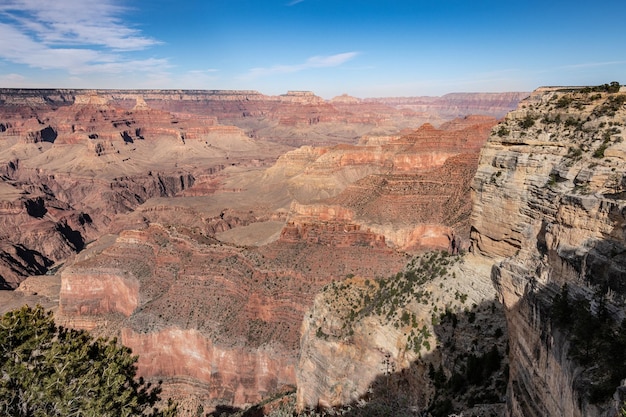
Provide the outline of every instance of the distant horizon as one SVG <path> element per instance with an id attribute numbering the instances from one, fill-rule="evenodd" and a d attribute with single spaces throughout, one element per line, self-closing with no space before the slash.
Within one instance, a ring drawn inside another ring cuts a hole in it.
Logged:
<path id="1" fill-rule="evenodd" d="M 439 96 L 455 92 L 524 92 L 551 85 L 597 85 L 616 80 L 626 74 L 625 44 L 626 34 L 611 18 L 626 15 L 626 1 L 606 0 L 584 8 L 565 0 L 546 2 L 530 0 L 521 7 L 497 0 L 466 1 L 382 0 L 216 0 L 197 1 L 139 0 L 5 0 L 0 5 L 0 87 L 19 88 L 210 90 L 253 90 L 276 96 L 291 90 L 312 91 L 326 100 L 344 94 L 361 98 Z"/>
<path id="2" fill-rule="evenodd" d="M 287 96 L 291 93 L 311 93 L 315 96 L 321 98 L 326 101 L 330 101 L 336 98 L 343 97 L 349 97 L 361 100 L 374 99 L 415 98 L 441 98 L 448 95 L 461 94 L 491 94 L 495 95 L 502 94 L 508 94 L 531 93 L 537 89 L 542 88 L 583 88 L 589 86 L 540 86 L 532 90 L 526 91 L 452 91 L 438 95 L 420 95 L 361 97 L 355 96 L 345 93 L 340 94 L 329 98 L 323 97 L 318 94 L 313 90 L 289 90 L 282 93 L 274 94 L 268 94 L 258 90 L 250 89 L 195 89 L 165 88 L 84 88 L 62 87 L 8 87 L 0 86 L 0 91 L 13 90 L 42 91 L 83 91 L 87 92 L 92 91 L 104 92 L 111 91 L 146 92 L 161 92 L 159 91 L 184 92 L 247 93 L 254 93 L 268 97 L 276 97 Z"/>

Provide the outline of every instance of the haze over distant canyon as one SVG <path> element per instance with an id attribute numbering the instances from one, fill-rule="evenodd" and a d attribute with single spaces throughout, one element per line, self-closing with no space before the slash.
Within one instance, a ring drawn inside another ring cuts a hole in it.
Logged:
<path id="1" fill-rule="evenodd" d="M 390 394 L 406 413 L 530 416 L 610 416 L 617 412 L 623 401 L 624 359 L 614 352 L 622 348 L 618 328 L 624 316 L 624 150 L 625 94 L 614 85 L 597 88 L 543 88 L 531 93 L 460 93 L 437 97 L 359 99 L 344 95 L 328 101 L 302 90 L 272 97 L 253 91 L 113 90 L 0 90 L 0 278 L 2 311 L 37 302 L 52 310 L 60 324 L 118 338 L 138 355 L 138 375 L 164 383 L 164 396 L 180 402 L 182 416 L 223 407 L 244 409 L 283 392 L 296 408 L 359 406 L 364 414 L 389 405 Z M 561 318 L 585 316 L 604 332 L 580 349 L 579 330 L 586 322 Z M 596 357 L 616 358 L 613 371 Z"/>

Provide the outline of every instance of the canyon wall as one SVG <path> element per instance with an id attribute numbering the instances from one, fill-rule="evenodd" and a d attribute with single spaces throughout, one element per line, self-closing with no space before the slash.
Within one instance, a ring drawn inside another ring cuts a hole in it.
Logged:
<path id="1" fill-rule="evenodd" d="M 508 391 L 508 415 L 517 417 L 548 416 L 587 416 L 614 415 L 621 402 L 623 391 L 617 389 L 626 371 L 621 354 L 613 358 L 612 350 L 623 351 L 618 327 L 624 316 L 625 277 L 626 265 L 624 261 L 625 237 L 624 169 L 626 162 L 623 126 L 626 121 L 626 94 L 601 90 L 545 88 L 537 90 L 495 128 L 482 152 L 473 187 L 472 248 L 475 254 L 493 259 L 492 279 L 506 310 L 510 339 L 510 377 Z"/>
<path id="2" fill-rule="evenodd" d="M 147 201 L 125 216 L 124 226 L 107 244 L 98 242 L 77 255 L 76 260 L 61 272 L 59 320 L 69 326 L 89 329 L 96 334 L 121 335 L 122 341 L 140 356 L 138 367 L 143 377 L 163 380 L 167 394 L 184 401 L 191 398 L 208 408 L 225 405 L 241 407 L 258 401 L 288 385 L 295 385 L 299 352 L 300 324 L 316 293 L 326 284 L 353 274 L 369 281 L 401 269 L 408 259 L 404 251 L 467 246 L 469 234 L 470 182 L 477 163 L 478 152 L 495 120 L 488 117 L 469 117 L 436 129 L 429 125 L 389 140 L 381 145 L 355 144 L 320 148 L 304 147 L 281 156 L 273 167 L 224 178 L 210 196 L 189 194 Z M 257 234 L 257 244 L 239 244 L 247 233 Z M 187 338 L 194 341 L 181 350 L 180 343 Z M 376 207 L 383 206 L 387 213 L 379 213 Z M 197 361 L 205 365 L 189 366 Z"/>
<path id="3" fill-rule="evenodd" d="M 178 114 L 192 114 L 196 117 L 210 115 L 218 124 L 237 126 L 249 137 L 269 140 L 298 147 L 305 144 L 326 145 L 354 142 L 363 135 L 371 132 L 393 134 L 405 128 L 414 128 L 426 122 L 438 125 L 450 120 L 472 114 L 481 114 L 500 118 L 529 93 L 501 93 L 495 94 L 469 93 L 432 97 L 358 99 L 345 96 L 326 101 L 311 92 L 301 91 L 291 91 L 283 95 L 269 96 L 255 91 L 201 90 L 92 90 L 50 89 L 46 90 L 14 89 L 0 89 L 0 104 L 3 109 L 14 109 L 26 114 L 34 109 L 49 108 L 61 109 L 74 104 L 111 105 L 125 110 L 152 109 Z"/>
<path id="4" fill-rule="evenodd" d="M 58 303 L 56 318 L 62 325 L 91 330 L 95 335 L 117 336 L 139 356 L 139 374 L 151 380 L 164 379 L 165 395 L 179 400 L 190 416 L 200 404 L 208 410 L 220 405 L 241 407 L 258 401 L 296 382 L 301 321 L 323 286 L 351 275 L 372 281 L 403 269 L 411 253 L 434 247 L 456 252 L 469 244 L 470 185 L 478 160 L 478 153 L 496 119 L 488 116 L 473 116 L 452 120 L 447 116 L 345 97 L 327 101 L 305 91 L 270 97 L 251 91 L 172 91 L 0 90 L 0 201 L 1 221 L 0 271 L 4 288 L 15 288 L 21 281 L 20 299 L 46 293 L 47 303 Z M 426 313 L 415 311 L 423 330 L 437 331 Z M 431 351 L 411 348 L 405 363 L 412 369 L 416 355 Z M 437 359 L 448 372 L 454 369 L 458 360 Z M 491 296 L 484 292 L 480 298 L 469 298 L 479 304 Z M 462 295 L 455 286 L 455 309 Z M 50 274 L 39 278 L 23 280 L 31 274 Z M 415 372 L 424 376 L 424 363 Z"/>
<path id="5" fill-rule="evenodd" d="M 121 226 L 116 216 L 132 212 L 151 197 L 172 197 L 178 194 L 207 194 L 215 190 L 216 174 L 231 164 L 259 166 L 273 162 L 283 148 L 255 143 L 237 127 L 217 125 L 215 117 L 181 115 L 148 108 L 142 98 L 133 99 L 134 108 L 126 109 L 116 106 L 112 99 L 95 95 L 75 96 L 65 91 L 51 91 L 45 94 L 37 90 L 28 90 L 24 93 L 3 90 L 3 103 L 0 107 L 0 211 L 0 288 L 15 288 L 26 276 L 45 273 L 81 251 L 87 243 Z"/>
<path id="6" fill-rule="evenodd" d="M 449 249 L 452 240 L 461 247 L 468 247 L 470 210 L 469 189 L 477 161 L 478 152 L 495 121 L 492 117 L 472 116 L 444 124 L 439 130 L 427 124 L 412 132 L 389 139 L 381 144 L 371 144 L 367 140 L 357 145 L 342 145 L 322 150 L 303 149 L 283 155 L 266 175 L 270 176 L 283 175 L 288 177 L 290 193 L 296 198 L 281 238 L 293 241 L 299 240 L 341 246 L 352 240 L 374 245 L 385 245 L 402 250 L 416 250 L 422 248 Z"/>

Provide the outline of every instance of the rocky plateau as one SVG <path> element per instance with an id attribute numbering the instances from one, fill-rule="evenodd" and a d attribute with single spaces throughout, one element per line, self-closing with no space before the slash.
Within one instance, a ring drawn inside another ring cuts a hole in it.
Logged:
<path id="1" fill-rule="evenodd" d="M 626 319 L 625 146 L 626 92 L 614 84 L 595 87 L 547 87 L 536 90 L 504 115 L 498 111 L 521 96 L 453 95 L 437 98 L 356 99 L 344 95 L 328 101 L 304 91 L 269 98 L 256 92 L 0 90 L 0 126 L 0 273 L 4 290 L 0 292 L 4 310 L 36 301 L 53 310 L 62 324 L 118 338 L 139 355 L 138 372 L 147 379 L 164 381 L 164 394 L 180 401 L 182 415 L 197 415 L 198 410 L 242 409 L 297 386 L 294 403 L 299 410 L 330 408 L 347 415 L 384 415 L 569 416 L 611 417 L 618 414 L 626 398 Z"/>

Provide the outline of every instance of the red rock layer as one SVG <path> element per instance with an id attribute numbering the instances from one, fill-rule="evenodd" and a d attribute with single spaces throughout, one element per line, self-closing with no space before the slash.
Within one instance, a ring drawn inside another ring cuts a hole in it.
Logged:
<path id="1" fill-rule="evenodd" d="M 63 273 L 58 321 L 77 327 L 89 328 L 98 334 L 121 334 L 122 342 L 139 355 L 138 372 L 146 378 L 165 380 L 169 394 L 182 397 L 193 394 L 208 407 L 217 403 L 240 405 L 254 402 L 288 384 L 294 384 L 302 316 L 318 290 L 328 282 L 349 273 L 355 273 L 373 278 L 403 265 L 405 257 L 386 248 L 356 247 L 347 248 L 338 253 L 336 247 L 318 244 L 310 245 L 278 242 L 253 250 L 202 243 L 200 239 L 178 233 L 178 227 L 153 224 L 142 230 L 128 230 L 105 246 L 88 250 Z"/>
<path id="2" fill-rule="evenodd" d="M 427 124 L 415 131 L 377 146 L 361 145 L 340 145 L 317 153 L 309 152 L 308 164 L 301 177 L 310 176 L 318 181 L 321 172 L 338 172 L 338 176 L 348 167 L 368 166 L 361 178 L 342 189 L 338 186 L 333 197 L 314 204 L 294 204 L 287 224 L 281 235 L 281 239 L 292 242 L 303 241 L 341 246 L 366 245 L 377 247 L 388 245 L 404 249 L 432 248 L 448 249 L 453 239 L 463 239 L 466 243 L 469 236 L 469 216 L 471 211 L 470 184 L 477 167 L 479 151 L 496 119 L 484 117 L 469 117 L 443 125 L 445 129 L 437 129 Z M 300 178 L 299 183 L 307 183 Z"/>

